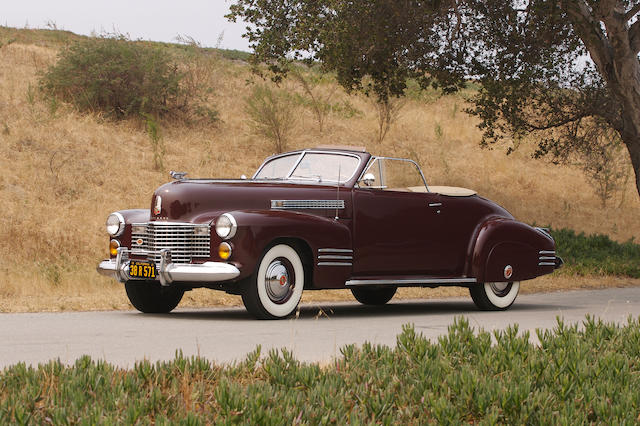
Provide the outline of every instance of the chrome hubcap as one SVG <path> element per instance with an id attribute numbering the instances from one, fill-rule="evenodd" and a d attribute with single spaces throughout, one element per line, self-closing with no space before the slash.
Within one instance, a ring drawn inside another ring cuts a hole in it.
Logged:
<path id="1" fill-rule="evenodd" d="M 272 261 L 267 268 L 265 274 L 265 279 L 266 291 L 269 299 L 275 303 L 280 304 L 284 303 L 290 298 L 295 286 L 295 276 L 290 262 L 283 258 L 279 258 Z"/>
<path id="2" fill-rule="evenodd" d="M 502 297 L 506 296 L 509 292 L 512 286 L 512 282 L 495 282 L 490 284 L 491 289 L 495 295 Z"/>

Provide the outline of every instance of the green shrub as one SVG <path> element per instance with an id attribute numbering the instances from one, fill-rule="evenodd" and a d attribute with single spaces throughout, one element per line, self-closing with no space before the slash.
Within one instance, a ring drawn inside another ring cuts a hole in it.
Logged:
<path id="1" fill-rule="evenodd" d="M 586 235 L 584 233 L 576 234 L 574 230 L 566 229 L 550 230 L 556 242 L 556 251 L 565 261 L 564 273 L 584 275 L 590 274 L 627 276 L 640 279 L 640 245 L 631 240 L 624 243 L 619 243 L 602 234 Z"/>
<path id="2" fill-rule="evenodd" d="M 238 365 L 220 367 L 201 357 L 186 358 L 179 352 L 171 362 L 138 362 L 132 370 L 117 369 L 104 362 L 82 357 L 68 368 L 56 360 L 33 369 L 22 363 L 0 371 L 0 424 L 68 424 L 172 423 L 191 424 L 442 424 L 637 424 L 640 408 L 640 320 L 629 319 L 626 325 L 607 324 L 588 317 L 580 327 L 565 325 L 560 319 L 553 330 L 536 331 L 539 345 L 530 344 L 528 331 L 520 333 L 516 325 L 492 333 L 473 329 L 465 318 L 457 318 L 447 333 L 433 343 L 409 326 L 404 326 L 394 348 L 366 343 L 360 347 L 350 345 L 341 349 L 342 355 L 327 365 L 300 363 L 287 350 L 273 351 L 261 358 L 259 348 Z"/>
<path id="3" fill-rule="evenodd" d="M 285 151 L 292 132 L 296 122 L 295 105 L 291 97 L 283 89 L 275 89 L 265 84 L 259 84 L 254 86 L 250 96 L 246 99 L 245 110 L 251 120 L 251 125 L 254 133 L 271 141 L 276 153 L 280 153 Z"/>
<path id="4" fill-rule="evenodd" d="M 160 116 L 184 109 L 187 105 L 187 93 L 180 87 L 183 75 L 167 50 L 149 43 L 132 42 L 121 36 L 101 38 L 91 38 L 78 41 L 61 50 L 58 60 L 42 77 L 40 83 L 41 89 L 47 94 L 73 104 L 82 111 L 100 111 L 116 118 L 135 116 L 146 113 Z"/>

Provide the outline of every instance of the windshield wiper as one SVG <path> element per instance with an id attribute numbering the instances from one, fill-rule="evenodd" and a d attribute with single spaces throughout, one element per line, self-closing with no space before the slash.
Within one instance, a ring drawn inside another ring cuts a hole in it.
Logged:
<path id="1" fill-rule="evenodd" d="M 288 178 L 297 178 L 303 180 L 309 180 L 318 182 L 322 182 L 322 175 L 308 176 L 292 175 Z"/>

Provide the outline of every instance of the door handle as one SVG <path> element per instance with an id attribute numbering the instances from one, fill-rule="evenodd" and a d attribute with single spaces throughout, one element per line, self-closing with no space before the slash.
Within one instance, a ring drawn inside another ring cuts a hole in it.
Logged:
<path id="1" fill-rule="evenodd" d="M 442 205 L 442 203 L 438 203 L 440 202 L 436 203 L 429 203 L 429 207 L 441 207 Z"/>

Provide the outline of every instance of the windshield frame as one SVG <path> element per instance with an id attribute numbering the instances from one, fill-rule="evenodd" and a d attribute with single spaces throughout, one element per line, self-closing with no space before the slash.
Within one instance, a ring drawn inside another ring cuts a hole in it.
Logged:
<path id="1" fill-rule="evenodd" d="M 361 156 L 349 152 L 317 150 L 305 150 L 298 152 L 290 152 L 281 154 L 267 158 L 254 174 L 251 180 L 263 180 L 267 181 L 271 180 L 276 181 L 299 182 L 327 184 L 344 185 L 351 181 L 361 168 L 362 162 Z M 307 154 L 323 154 L 345 156 L 355 158 L 359 161 L 356 166 L 355 166 L 351 175 L 344 178 L 340 178 L 340 181 L 328 179 L 324 179 L 316 181 L 312 179 L 302 178 L 292 178 L 291 176 Z M 299 156 L 284 178 L 255 178 L 267 164 L 272 161 L 287 156 L 295 156 L 295 154 Z"/>

